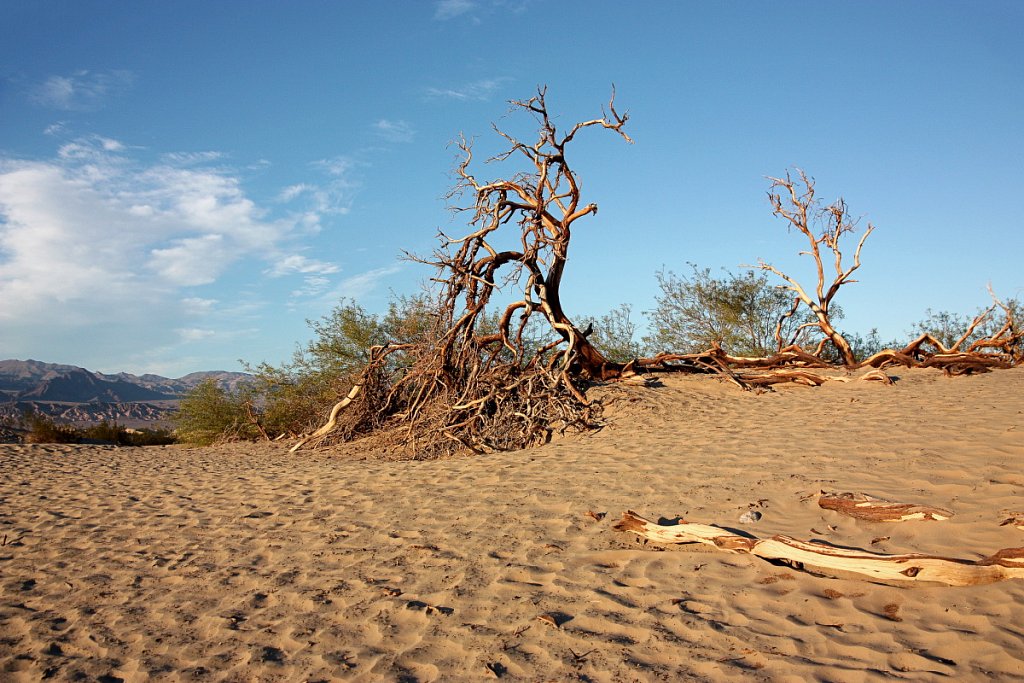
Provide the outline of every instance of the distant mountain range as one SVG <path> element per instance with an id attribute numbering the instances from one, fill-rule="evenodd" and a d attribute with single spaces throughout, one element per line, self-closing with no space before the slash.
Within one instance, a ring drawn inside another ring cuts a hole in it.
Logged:
<path id="1" fill-rule="evenodd" d="M 123 424 L 165 421 L 183 396 L 205 380 L 212 379 L 221 387 L 233 391 L 253 378 L 247 373 L 221 371 L 197 372 L 173 379 L 151 374 L 139 376 L 123 373 L 109 375 L 70 365 L 48 363 L 32 360 L 2 360 L 0 364 L 0 419 L 16 419 L 28 410 L 45 413 L 58 420 L 83 424 L 102 420 L 117 421 Z"/>

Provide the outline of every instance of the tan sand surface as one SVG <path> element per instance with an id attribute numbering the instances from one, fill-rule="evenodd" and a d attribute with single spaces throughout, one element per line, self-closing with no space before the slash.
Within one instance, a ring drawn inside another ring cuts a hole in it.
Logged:
<path id="1" fill-rule="evenodd" d="M 392 462 L 321 453 L 288 454 L 284 446 L 242 445 L 202 449 L 0 445 L 0 680 L 119 681 L 407 681 L 457 680 L 718 681 L 1010 680 L 1024 678 L 1024 580 L 964 588 L 880 585 L 849 577 L 827 578 L 704 547 L 660 547 L 611 528 L 623 511 L 738 527 L 763 536 L 781 533 L 886 552 L 925 552 L 977 560 L 1001 548 L 1024 546 L 1024 530 L 999 523 L 1024 507 L 1024 370 L 950 379 L 931 371 L 904 371 L 895 387 L 856 382 L 751 395 L 709 378 L 666 378 L 663 387 L 625 394 L 612 406 L 614 426 L 529 451 L 429 462 Z M 818 508 L 815 494 L 823 488 L 943 507 L 956 513 L 949 521 L 883 523 L 862 521 Z M 751 508 L 763 514 L 759 522 L 741 526 L 739 517 Z"/>

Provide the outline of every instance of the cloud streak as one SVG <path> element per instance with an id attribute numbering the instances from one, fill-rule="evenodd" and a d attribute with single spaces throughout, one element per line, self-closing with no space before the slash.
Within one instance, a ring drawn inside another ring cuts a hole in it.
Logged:
<path id="1" fill-rule="evenodd" d="M 460 101 L 489 101 L 499 89 L 514 79 L 507 77 L 498 77 L 496 78 L 481 79 L 458 86 L 450 87 L 428 87 L 425 92 L 428 99 L 446 99 Z"/>
<path id="2" fill-rule="evenodd" d="M 134 75 L 128 70 L 113 70 L 98 72 L 81 70 L 65 76 L 53 75 L 30 91 L 30 98 L 34 103 L 46 107 L 66 111 L 95 111 L 104 107 L 109 99 L 127 90 L 134 83 Z"/>
<path id="3" fill-rule="evenodd" d="M 415 136 L 415 131 L 408 122 L 400 120 L 395 121 L 386 119 L 381 119 L 373 124 L 373 129 L 380 137 L 389 142 L 396 143 L 405 143 L 412 142 Z"/>
<path id="4" fill-rule="evenodd" d="M 477 7 L 477 3 L 472 0 L 441 0 L 435 4 L 434 20 L 444 21 L 452 19 L 470 12 Z"/>

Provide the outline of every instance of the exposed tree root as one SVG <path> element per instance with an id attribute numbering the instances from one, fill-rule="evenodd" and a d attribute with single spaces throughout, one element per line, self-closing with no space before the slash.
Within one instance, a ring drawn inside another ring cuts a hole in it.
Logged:
<path id="1" fill-rule="evenodd" d="M 887 582 L 929 582 L 955 586 L 967 586 L 991 583 L 1007 579 L 1024 579 L 1024 548 L 1004 548 L 988 558 L 976 561 L 912 553 L 892 555 L 875 553 L 860 549 L 844 548 L 813 541 L 803 541 L 780 535 L 765 539 L 743 535 L 715 526 L 682 522 L 672 525 L 661 525 L 646 519 L 631 511 L 627 511 L 613 529 L 635 533 L 646 539 L 662 543 L 701 543 L 734 553 L 747 553 L 769 561 L 785 563 L 799 570 L 811 570 L 827 574 L 838 572 L 855 574 L 872 581 Z"/>

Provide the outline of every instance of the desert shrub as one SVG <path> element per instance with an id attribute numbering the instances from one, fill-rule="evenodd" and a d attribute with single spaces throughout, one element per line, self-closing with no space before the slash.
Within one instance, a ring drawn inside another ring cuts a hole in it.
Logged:
<path id="1" fill-rule="evenodd" d="M 436 334 L 439 304 L 436 297 L 426 292 L 413 295 L 397 295 L 392 297 L 386 312 L 379 324 L 380 339 L 395 344 L 429 343 Z"/>
<path id="2" fill-rule="evenodd" d="M 970 317 L 957 313 L 946 311 L 940 311 L 936 312 L 929 308 L 925 314 L 925 318 L 915 323 L 911 332 L 911 337 L 916 337 L 922 334 L 929 334 L 946 348 L 951 348 L 967 329 L 971 321 Z"/>
<path id="3" fill-rule="evenodd" d="M 582 329 L 593 329 L 588 339 L 610 361 L 625 363 L 643 356 L 643 348 L 637 338 L 637 326 L 631 316 L 633 307 L 624 303 L 598 318 L 586 317 L 579 321 L 578 326 Z"/>
<path id="4" fill-rule="evenodd" d="M 51 417 L 34 412 L 25 416 L 25 422 L 27 429 L 27 433 L 24 438 L 26 443 L 59 443 L 63 444 L 70 443 L 79 443 L 82 439 L 82 433 L 70 425 L 56 424 Z"/>
<path id="5" fill-rule="evenodd" d="M 35 412 L 29 412 L 23 416 L 17 428 L 10 427 L 10 436 L 18 436 L 26 443 L 62 443 L 103 442 L 123 446 L 135 446 L 168 445 L 176 442 L 175 434 L 168 428 L 151 428 L 135 430 L 104 420 L 97 424 L 82 428 L 66 424 L 58 424 L 49 416 Z"/>
<path id="6" fill-rule="evenodd" d="M 206 379 L 183 398 L 178 409 L 172 419 L 176 427 L 177 438 L 182 442 L 197 445 L 208 445 L 220 441 L 256 438 L 260 433 L 246 409 L 247 401 L 245 396 L 231 393 L 216 384 L 214 380 Z"/>
<path id="7" fill-rule="evenodd" d="M 661 294 L 656 298 L 657 306 L 650 314 L 652 333 L 644 339 L 649 351 L 697 352 L 709 349 L 716 343 L 733 355 L 767 356 L 778 350 L 775 333 L 777 323 L 793 306 L 793 298 L 783 290 L 770 285 L 767 274 L 748 270 L 737 274 L 727 271 L 722 278 L 713 277 L 709 268 L 700 268 L 691 263 L 692 274 L 680 276 L 671 271 L 656 273 Z M 810 318 L 804 313 L 785 318 L 781 335 L 787 342 L 797 335 L 796 342 L 806 344 L 812 331 L 807 329 L 797 336 L 798 327 Z M 832 308 L 832 318 L 838 320 L 840 311 Z"/>
<path id="8" fill-rule="evenodd" d="M 907 342 L 894 339 L 883 343 L 876 327 L 871 329 L 867 334 L 843 331 L 842 334 L 849 344 L 855 358 L 859 362 L 885 349 L 892 349 L 897 350 L 904 347 Z M 822 357 L 836 363 L 843 362 L 833 345 L 826 345 Z"/>
<path id="9" fill-rule="evenodd" d="M 437 327 L 437 301 L 430 294 L 395 296 L 390 302 L 387 312 L 382 316 L 369 313 L 354 300 L 344 299 L 321 319 L 307 321 L 312 333 L 310 341 L 297 347 L 290 361 L 277 366 L 267 363 L 246 367 L 255 376 L 243 400 L 270 438 L 280 435 L 296 436 L 313 430 L 325 420 L 332 406 L 349 391 L 369 362 L 372 347 L 388 344 L 417 344 L 428 348 Z M 390 354 L 385 372 L 392 376 L 399 376 L 411 360 L 404 354 Z"/>
<path id="10" fill-rule="evenodd" d="M 105 419 L 98 424 L 88 427 L 81 430 L 83 437 L 91 440 L 104 441 L 121 445 L 130 445 L 130 440 L 129 435 L 126 429 L 115 422 L 109 424 Z"/>
<path id="11" fill-rule="evenodd" d="M 175 436 L 171 430 L 163 428 L 130 429 L 120 425 L 116 422 L 110 423 L 104 420 L 98 424 L 90 426 L 80 430 L 81 436 L 91 440 L 107 442 L 122 446 L 135 446 L 168 445 L 176 442 Z"/>
<path id="12" fill-rule="evenodd" d="M 290 361 L 277 366 L 265 362 L 247 369 L 254 374 L 255 381 L 249 390 L 249 403 L 257 409 L 262 426 L 270 436 L 302 434 L 322 421 L 332 405 L 348 392 L 357 375 L 367 365 L 371 346 L 384 343 L 387 337 L 383 321 L 351 300 L 342 300 L 332 311 L 321 319 L 307 321 L 313 333 L 313 338 L 303 346 L 297 348 Z M 395 310 L 392 325 L 397 326 L 404 322 Z"/>

